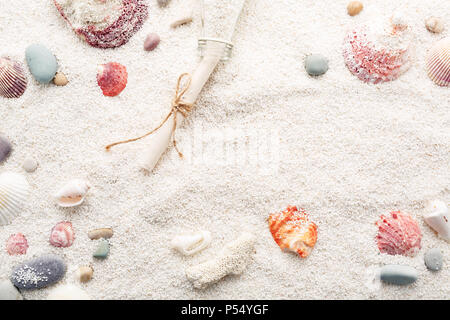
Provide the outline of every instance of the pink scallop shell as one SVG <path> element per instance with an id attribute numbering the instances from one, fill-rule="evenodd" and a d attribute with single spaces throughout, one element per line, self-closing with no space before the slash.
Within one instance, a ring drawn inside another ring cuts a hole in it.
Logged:
<path id="1" fill-rule="evenodd" d="M 101 22 L 106 24 L 106 26 L 93 24 L 86 24 L 75 17 L 70 16 L 70 12 L 73 12 L 73 2 L 65 0 L 53 0 L 56 7 L 60 13 L 76 33 L 80 36 L 91 46 L 101 48 L 111 48 L 118 47 L 128 42 L 131 37 L 141 28 L 148 16 L 148 7 L 144 0 L 122 0 L 122 5 L 117 8 L 109 9 L 113 12 L 106 12 L 104 21 Z M 96 0 L 105 4 L 108 1 Z M 84 1 L 88 4 L 88 0 L 77 0 Z"/>
<path id="2" fill-rule="evenodd" d="M 380 220 L 375 223 L 380 228 L 376 237 L 378 247 L 381 253 L 385 253 L 393 255 L 415 256 L 419 251 L 421 247 L 421 241 L 422 235 L 418 223 L 409 215 L 398 211 L 394 211 L 387 216 L 381 215 Z"/>
<path id="3" fill-rule="evenodd" d="M 343 51 L 343 55 L 345 63 L 350 72 L 363 81 L 376 84 L 377 83 L 391 81 L 396 79 L 402 74 L 410 68 L 411 64 L 411 56 L 409 47 L 404 47 L 394 48 L 386 44 L 380 43 L 379 38 L 380 35 L 373 32 L 367 27 L 363 26 L 350 31 L 346 36 L 344 40 Z M 401 37 L 402 32 L 394 27 L 392 33 L 386 33 L 385 38 L 395 43 L 395 37 Z M 398 43 L 401 43 L 400 38 Z"/>
<path id="4" fill-rule="evenodd" d="M 427 56 L 426 61 L 426 66 L 428 75 L 437 85 L 442 86 L 450 86 L 450 36 L 439 41 L 433 45 Z"/>
<path id="5" fill-rule="evenodd" d="M 6 246 L 6 250 L 9 255 L 21 255 L 26 254 L 28 248 L 28 244 L 27 240 L 23 234 L 19 233 L 11 235 L 8 239 Z"/>
<path id="6" fill-rule="evenodd" d="M 13 60 L 7 57 L 2 57 L 0 60 L 0 95 L 7 98 L 17 98 L 21 96 L 25 91 L 27 86 L 27 79 L 23 68 L 21 63 Z"/>
<path id="7" fill-rule="evenodd" d="M 63 221 L 64 222 L 60 222 L 54 226 L 51 232 L 50 238 L 50 242 L 52 246 L 59 247 L 69 247 L 73 244 L 75 237 L 73 228 L 71 222 Z"/>

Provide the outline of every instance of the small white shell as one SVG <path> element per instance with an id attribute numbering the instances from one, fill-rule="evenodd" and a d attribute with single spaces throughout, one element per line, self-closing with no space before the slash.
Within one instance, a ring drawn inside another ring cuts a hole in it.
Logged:
<path id="1" fill-rule="evenodd" d="M 442 201 L 438 200 L 435 200 L 430 203 L 429 209 L 430 213 L 424 215 L 424 219 L 427 224 L 433 229 L 443 238 L 448 241 L 450 241 L 450 219 L 449 210 L 446 204 Z"/>
<path id="2" fill-rule="evenodd" d="M 195 233 L 185 235 L 181 235 L 174 238 L 171 242 L 171 246 L 175 249 L 181 253 L 185 255 L 192 255 L 196 253 L 201 251 L 210 245 L 212 237 L 210 231 L 200 231 Z"/>
<path id="3" fill-rule="evenodd" d="M 74 285 L 68 284 L 69 285 L 65 285 L 54 288 L 49 294 L 47 298 L 47 300 L 91 300 L 90 296 L 83 290 L 80 288 Z"/>
<path id="4" fill-rule="evenodd" d="M 6 225 L 11 223 L 14 217 L 16 217 L 22 210 L 24 205 L 28 198 L 29 185 L 26 179 L 23 175 L 11 172 L 6 172 L 0 175 L 0 226 Z"/>
<path id="5" fill-rule="evenodd" d="M 82 204 L 89 189 L 90 189 L 90 185 L 87 181 L 80 179 L 75 179 L 70 181 L 57 193 L 55 195 L 56 200 L 58 205 L 62 207 L 73 207 Z"/>

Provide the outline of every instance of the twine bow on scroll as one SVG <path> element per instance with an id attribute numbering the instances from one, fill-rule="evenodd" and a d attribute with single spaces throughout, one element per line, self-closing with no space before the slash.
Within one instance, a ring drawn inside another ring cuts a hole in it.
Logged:
<path id="1" fill-rule="evenodd" d="M 170 112 L 160 124 L 155 128 L 143 135 L 139 137 L 113 143 L 106 146 L 106 150 L 109 151 L 111 147 L 118 145 L 136 141 L 144 138 L 152 134 L 161 128 L 170 118 L 173 115 L 172 139 L 174 147 L 181 158 L 184 156 L 177 147 L 175 136 L 175 133 L 177 125 L 177 113 L 180 112 L 186 118 L 191 110 L 192 110 L 193 104 L 186 103 L 182 102 L 182 98 L 189 88 L 192 80 L 191 75 L 187 73 L 184 73 L 179 76 L 177 83 L 175 96 L 172 102 L 172 107 Z M 187 83 L 182 88 L 182 81 L 184 77 L 187 77 Z"/>

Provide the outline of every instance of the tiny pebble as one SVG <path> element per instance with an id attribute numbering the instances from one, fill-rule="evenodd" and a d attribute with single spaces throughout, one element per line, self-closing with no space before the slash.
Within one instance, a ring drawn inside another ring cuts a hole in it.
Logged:
<path id="1" fill-rule="evenodd" d="M 53 83 L 58 86 L 63 86 L 67 85 L 68 81 L 68 80 L 64 73 L 58 71 L 53 79 Z"/>
<path id="2" fill-rule="evenodd" d="M 27 158 L 24 162 L 22 166 L 23 168 L 26 172 L 31 173 L 35 171 L 37 169 L 38 163 L 35 159 L 31 158 Z"/>
<path id="3" fill-rule="evenodd" d="M 88 232 L 88 237 L 92 240 L 97 240 L 102 238 L 107 239 L 111 238 L 113 235 L 113 230 L 110 228 L 102 228 L 98 229 L 92 230 Z"/>
<path id="4" fill-rule="evenodd" d="M 318 76 L 323 74 L 327 72 L 328 68 L 328 63 L 327 59 L 323 56 L 319 54 L 314 54 L 307 56 L 305 60 L 305 68 L 308 74 L 312 76 Z"/>
<path id="5" fill-rule="evenodd" d="M 171 0 L 157 0 L 158 5 L 161 7 L 166 7 L 170 1 Z"/>
<path id="6" fill-rule="evenodd" d="M 363 7 L 363 4 L 359 1 L 352 1 L 348 4 L 347 9 L 348 13 L 350 16 L 354 16 L 358 14 L 362 11 Z"/>
<path id="7" fill-rule="evenodd" d="M 391 284 L 398 285 L 407 285 L 415 282 L 418 278 L 418 273 L 413 267 L 401 265 L 384 265 L 380 270 L 380 280 Z"/>
<path id="8" fill-rule="evenodd" d="M 146 38 L 144 42 L 144 50 L 148 51 L 152 51 L 157 47 L 160 42 L 160 37 L 155 33 L 150 33 Z"/>
<path id="9" fill-rule="evenodd" d="M 10 155 L 12 148 L 11 144 L 7 139 L 0 136 L 0 163 L 4 161 Z"/>
<path id="10" fill-rule="evenodd" d="M 93 272 L 94 272 L 93 268 L 89 266 L 81 266 L 76 272 L 76 277 L 80 282 L 85 283 L 91 280 L 93 276 Z"/>
<path id="11" fill-rule="evenodd" d="M 425 24 L 428 31 L 435 33 L 441 33 L 444 29 L 444 24 L 443 20 L 437 17 L 431 17 L 427 19 L 426 18 Z"/>
<path id="12" fill-rule="evenodd" d="M 96 250 L 93 255 L 94 258 L 103 259 L 107 258 L 108 255 L 110 250 L 110 246 L 108 240 L 102 239 L 99 244 Z"/>
<path id="13" fill-rule="evenodd" d="M 10 280 L 0 280 L 0 300 L 23 300 L 23 298 L 21 294 L 16 287 L 12 284 Z"/>
<path id="14" fill-rule="evenodd" d="M 424 258 L 425 264 L 429 270 L 434 271 L 438 271 L 442 269 L 443 263 L 443 257 L 441 251 L 437 248 L 432 248 L 425 253 Z"/>

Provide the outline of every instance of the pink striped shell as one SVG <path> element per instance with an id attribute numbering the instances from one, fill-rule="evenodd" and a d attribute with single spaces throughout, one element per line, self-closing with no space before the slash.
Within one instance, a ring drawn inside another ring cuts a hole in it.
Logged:
<path id="1" fill-rule="evenodd" d="M 28 243 L 26 238 L 23 234 L 19 233 L 11 235 L 8 239 L 6 246 L 6 250 L 9 255 L 21 255 L 26 254 L 28 247 Z"/>
<path id="2" fill-rule="evenodd" d="M 415 256 L 419 251 L 421 247 L 421 241 L 422 235 L 418 224 L 410 215 L 397 211 L 393 211 L 387 216 L 381 215 L 380 220 L 375 223 L 379 229 L 376 238 L 379 249 L 381 253 L 385 253 L 393 255 Z"/>
<path id="3" fill-rule="evenodd" d="M 17 98 L 21 96 L 25 91 L 27 86 L 27 79 L 23 68 L 21 63 L 13 60 L 7 57 L 0 57 L 0 95 L 6 98 Z"/>
<path id="4" fill-rule="evenodd" d="M 63 221 L 64 222 L 60 222 L 54 226 L 51 232 L 50 238 L 50 242 L 52 246 L 59 247 L 69 247 L 73 244 L 75 237 L 73 228 L 71 222 Z"/>
<path id="5" fill-rule="evenodd" d="M 437 85 L 446 87 L 450 86 L 450 36 L 439 41 L 433 45 L 428 54 L 426 60 L 426 67 L 428 75 Z"/>

